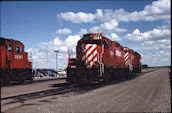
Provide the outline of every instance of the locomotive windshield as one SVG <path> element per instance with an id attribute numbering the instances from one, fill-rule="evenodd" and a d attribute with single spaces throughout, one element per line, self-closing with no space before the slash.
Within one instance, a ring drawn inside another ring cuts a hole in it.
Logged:
<path id="1" fill-rule="evenodd" d="M 94 44 L 101 45 L 101 40 L 89 40 L 85 41 L 81 42 L 81 43 L 86 44 Z"/>
<path id="2" fill-rule="evenodd" d="M 89 34 L 85 34 L 87 35 L 83 35 L 83 40 L 89 40 L 91 38 Z"/>

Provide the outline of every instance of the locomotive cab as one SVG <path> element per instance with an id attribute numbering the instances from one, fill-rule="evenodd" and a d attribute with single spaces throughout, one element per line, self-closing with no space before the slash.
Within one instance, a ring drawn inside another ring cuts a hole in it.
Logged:
<path id="1" fill-rule="evenodd" d="M 79 74 L 83 74 L 82 76 L 85 76 L 83 80 L 81 80 L 79 81 L 85 82 L 89 80 L 90 81 L 95 81 L 93 80 L 98 79 L 98 77 L 94 75 L 101 75 L 103 70 L 102 56 L 104 48 L 103 44 L 101 43 L 105 43 L 107 42 L 103 42 L 102 38 L 102 34 L 100 33 L 93 33 L 91 34 L 87 34 L 82 36 L 84 37 L 80 40 L 78 42 L 76 49 L 76 66 L 74 66 L 70 65 L 69 61 L 75 60 L 70 58 L 69 57 L 67 71 L 68 76 L 67 77 L 67 81 L 71 81 L 72 79 L 71 77 L 70 79 L 71 72 L 73 76 L 80 76 Z M 106 46 L 107 48 L 107 43 Z M 74 79 L 73 81 L 75 81 Z M 78 78 L 79 80 L 79 77 Z"/>
<path id="2" fill-rule="evenodd" d="M 77 61 L 79 62 L 77 66 L 78 67 L 94 67 L 98 66 L 98 64 L 100 60 L 100 56 L 102 45 L 101 46 L 102 40 L 101 41 L 102 37 L 102 34 L 87 34 L 83 36 L 83 39 L 78 42 L 77 49 Z"/>
<path id="3" fill-rule="evenodd" d="M 32 76 L 33 76 L 32 71 L 32 63 L 28 61 L 28 53 L 24 51 L 24 45 L 19 41 L 11 39 L 7 39 L 0 37 L 0 67 L 1 83 L 9 83 L 13 81 L 21 82 L 25 82 L 25 80 L 33 81 Z"/>

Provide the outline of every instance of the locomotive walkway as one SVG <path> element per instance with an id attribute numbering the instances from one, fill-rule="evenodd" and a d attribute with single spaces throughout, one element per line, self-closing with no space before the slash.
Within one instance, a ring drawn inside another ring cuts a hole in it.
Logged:
<path id="1" fill-rule="evenodd" d="M 168 76 L 169 69 L 163 68 L 155 71 L 145 72 L 135 78 L 129 80 L 119 81 L 112 82 L 108 84 L 95 84 L 95 83 L 79 86 L 72 84 L 66 84 L 64 79 L 60 80 L 47 81 L 39 83 L 35 83 L 26 85 L 22 85 L 9 87 L 3 87 L 1 90 L 1 109 L 3 113 L 21 113 L 25 112 L 30 113 L 41 113 L 74 112 L 107 112 L 171 112 L 171 102 L 170 97 L 171 91 L 169 81 L 169 74 Z"/>

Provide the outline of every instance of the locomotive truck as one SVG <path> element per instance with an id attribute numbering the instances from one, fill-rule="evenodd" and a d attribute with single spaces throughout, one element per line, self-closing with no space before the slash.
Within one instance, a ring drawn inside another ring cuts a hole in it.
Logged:
<path id="1" fill-rule="evenodd" d="M 124 47 L 117 42 L 116 41 L 112 41 L 106 37 L 102 36 L 102 33 L 89 33 L 91 34 L 86 34 L 77 42 L 76 51 L 76 58 L 70 58 L 70 54 L 68 60 L 67 73 L 67 77 L 66 81 L 68 82 L 75 83 L 83 83 L 99 81 L 98 82 L 104 81 L 108 81 L 116 79 L 127 78 L 132 77 L 130 76 L 135 76 L 136 74 L 141 72 L 141 61 L 140 63 L 141 56 L 140 54 L 127 47 Z"/>
<path id="2" fill-rule="evenodd" d="M 5 84 L 9 83 L 13 81 L 22 83 L 28 81 L 32 81 L 33 79 L 32 80 L 33 75 L 32 70 L 32 63 L 28 61 L 28 53 L 24 51 L 24 45 L 19 41 L 11 39 L 7 39 L 0 37 L 0 70 L 1 84 Z"/>

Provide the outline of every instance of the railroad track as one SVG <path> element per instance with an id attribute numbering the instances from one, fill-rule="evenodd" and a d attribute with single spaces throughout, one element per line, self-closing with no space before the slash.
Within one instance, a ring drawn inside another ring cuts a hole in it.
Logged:
<path id="1" fill-rule="evenodd" d="M 12 103 L 22 102 L 28 100 L 40 98 L 44 97 L 49 96 L 57 95 L 69 92 L 75 90 L 75 87 L 79 85 L 80 84 L 66 84 L 63 86 L 59 87 L 55 89 L 53 89 L 42 91 L 36 92 L 25 94 L 13 96 L 2 98 L 1 99 L 1 105 L 14 104 Z"/>
<path id="2" fill-rule="evenodd" d="M 31 82 L 19 83 L 15 81 L 13 81 L 7 84 L 1 84 L 1 87 L 8 87 L 16 85 L 24 85 L 31 84 L 35 83 L 49 81 L 58 80 L 67 79 L 65 77 L 59 78 L 55 78 L 57 77 L 53 78 L 41 78 L 39 79 L 35 78 L 37 79 L 33 78 L 35 79 Z"/>

